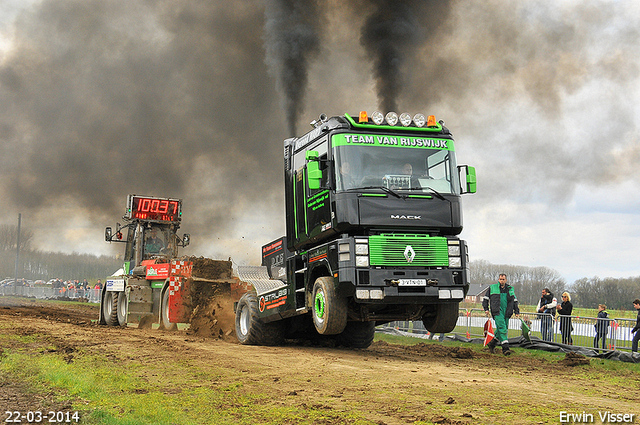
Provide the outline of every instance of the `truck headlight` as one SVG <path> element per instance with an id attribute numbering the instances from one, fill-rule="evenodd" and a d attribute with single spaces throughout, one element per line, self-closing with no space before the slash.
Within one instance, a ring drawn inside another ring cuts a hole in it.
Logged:
<path id="1" fill-rule="evenodd" d="M 368 267 L 369 265 L 369 260 L 368 256 L 358 256 L 360 255 L 356 256 L 356 262 L 355 260 L 356 266 L 357 267 Z"/>
<path id="2" fill-rule="evenodd" d="M 368 255 L 368 244 L 356 243 L 355 247 L 355 251 L 356 255 Z"/>
<path id="3" fill-rule="evenodd" d="M 368 246 L 368 239 L 362 238 L 360 239 L 355 239 L 355 248 L 356 260 L 355 258 L 356 267 L 369 267 Z"/>
<path id="4" fill-rule="evenodd" d="M 449 267 L 458 268 L 462 267 L 461 256 L 461 252 L 460 241 L 456 239 L 451 239 L 453 240 L 448 240 L 448 249 L 449 263 Z"/>

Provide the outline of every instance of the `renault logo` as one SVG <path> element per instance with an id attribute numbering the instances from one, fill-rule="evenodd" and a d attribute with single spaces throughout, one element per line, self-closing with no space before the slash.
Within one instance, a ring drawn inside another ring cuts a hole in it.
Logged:
<path id="1" fill-rule="evenodd" d="M 408 263 L 410 263 L 414 260 L 415 256 L 415 252 L 411 246 L 409 245 L 407 245 L 404 251 L 404 256 Z"/>

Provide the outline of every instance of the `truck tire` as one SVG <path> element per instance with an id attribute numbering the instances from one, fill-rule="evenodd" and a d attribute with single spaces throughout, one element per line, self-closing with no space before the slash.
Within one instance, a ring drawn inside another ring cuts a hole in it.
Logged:
<path id="1" fill-rule="evenodd" d="M 169 317 L 169 291 L 170 290 L 166 289 L 163 294 L 161 306 L 161 312 L 160 329 L 169 331 L 173 331 L 177 330 L 177 324 L 170 322 Z"/>
<path id="2" fill-rule="evenodd" d="M 280 321 L 265 323 L 258 317 L 258 303 L 256 294 L 252 292 L 246 292 L 240 299 L 236 307 L 235 325 L 236 335 L 239 342 L 244 345 L 267 345 L 271 346 L 281 344 L 284 340 L 284 322 Z"/>
<path id="3" fill-rule="evenodd" d="M 459 303 L 443 303 L 436 306 L 435 315 L 427 315 L 423 316 L 422 320 L 425 328 L 433 334 L 436 333 L 448 333 L 454 330 L 456 326 L 459 314 Z"/>
<path id="4" fill-rule="evenodd" d="M 337 336 L 337 342 L 341 345 L 352 348 L 367 348 L 372 344 L 375 333 L 375 322 L 362 322 L 353 321 L 348 322 L 343 332 Z"/>
<path id="5" fill-rule="evenodd" d="M 326 335 L 336 335 L 343 332 L 347 324 L 347 299 L 344 297 L 340 297 L 336 294 L 332 277 L 324 276 L 326 277 L 319 277 L 314 283 L 312 295 L 312 314 L 314 326 L 319 334 Z"/>
<path id="6" fill-rule="evenodd" d="M 125 292 L 118 292 L 117 299 L 116 307 L 117 321 L 120 326 L 127 326 L 127 315 L 128 301 Z"/>
<path id="7" fill-rule="evenodd" d="M 109 291 L 105 291 L 101 306 L 102 310 L 102 314 L 105 321 L 108 326 L 117 326 L 119 325 L 117 312 L 118 308 L 118 292 Z"/>

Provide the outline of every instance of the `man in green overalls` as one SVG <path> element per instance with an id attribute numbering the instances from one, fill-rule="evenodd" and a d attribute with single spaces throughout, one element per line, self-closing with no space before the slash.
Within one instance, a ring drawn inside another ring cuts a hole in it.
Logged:
<path id="1" fill-rule="evenodd" d="M 489 289 L 488 294 L 483 297 L 482 305 L 487 317 L 493 316 L 496 326 L 494 338 L 489 342 L 488 346 L 491 353 L 495 353 L 496 346 L 500 343 L 502 348 L 503 353 L 506 357 L 511 354 L 508 342 L 508 321 L 515 312 L 516 318 L 519 318 L 519 311 L 518 302 L 513 287 L 507 284 L 507 279 L 506 274 L 499 274 L 499 283 L 492 284 Z"/>

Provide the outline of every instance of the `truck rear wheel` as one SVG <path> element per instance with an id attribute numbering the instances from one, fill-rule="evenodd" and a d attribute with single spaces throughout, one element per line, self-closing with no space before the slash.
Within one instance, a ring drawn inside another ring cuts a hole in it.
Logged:
<path id="1" fill-rule="evenodd" d="M 338 343 L 344 346 L 354 348 L 367 348 L 372 344 L 375 333 L 375 322 L 360 322 L 352 321 L 347 323 L 346 327 L 342 333 L 338 335 L 337 339 Z"/>
<path id="2" fill-rule="evenodd" d="M 101 307 L 104 320 L 108 326 L 119 326 L 118 317 L 118 292 L 106 291 L 103 298 Z"/>
<path id="3" fill-rule="evenodd" d="M 161 311 L 161 315 L 160 328 L 165 330 L 172 331 L 177 330 L 177 324 L 170 322 L 169 315 L 169 290 L 167 289 L 164 293 L 162 298 Z"/>
<path id="4" fill-rule="evenodd" d="M 436 306 L 435 315 L 425 314 L 422 319 L 425 328 L 432 333 L 448 333 L 454 330 L 456 326 L 459 314 L 459 303 L 447 303 L 445 304 L 439 304 Z"/>
<path id="5" fill-rule="evenodd" d="M 326 335 L 335 335 L 343 332 L 347 324 L 347 299 L 336 294 L 332 277 L 325 276 L 317 279 L 313 285 L 312 300 L 313 305 L 312 312 L 314 325 L 319 334 Z"/>
<path id="6" fill-rule="evenodd" d="M 246 292 L 240 299 L 236 307 L 235 328 L 238 341 L 244 345 L 278 345 L 282 343 L 284 339 L 284 323 L 280 321 L 265 323 L 258 317 L 258 303 L 256 294 L 252 292 Z"/>

